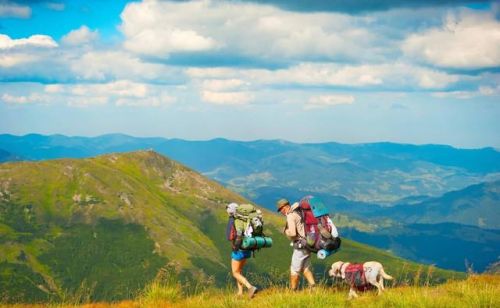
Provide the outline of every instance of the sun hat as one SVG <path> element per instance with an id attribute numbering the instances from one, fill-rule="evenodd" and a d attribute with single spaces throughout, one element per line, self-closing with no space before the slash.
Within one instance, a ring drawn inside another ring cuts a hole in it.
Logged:
<path id="1" fill-rule="evenodd" d="M 285 206 L 290 204 L 288 200 L 283 198 L 279 200 L 278 200 L 276 204 L 277 208 L 278 213 L 284 206 Z"/>

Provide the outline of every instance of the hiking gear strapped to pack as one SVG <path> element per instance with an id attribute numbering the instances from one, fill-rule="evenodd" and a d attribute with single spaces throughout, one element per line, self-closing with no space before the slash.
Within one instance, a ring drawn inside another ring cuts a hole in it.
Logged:
<path id="1" fill-rule="evenodd" d="M 234 216 L 230 216 L 226 227 L 226 239 L 229 241 L 234 241 L 236 238 L 236 230 L 234 222 L 235 220 Z"/>
<path id="2" fill-rule="evenodd" d="M 263 221 L 262 212 L 255 207 L 251 204 L 242 204 L 237 207 L 235 215 L 235 225 L 238 235 L 242 234 L 247 237 L 263 236 Z"/>
<path id="3" fill-rule="evenodd" d="M 346 268 L 344 274 L 345 272 L 345 277 L 346 281 L 350 284 L 351 288 L 355 288 L 360 291 L 365 291 L 371 288 L 373 286 L 367 282 L 364 269 L 363 264 L 349 264 Z M 344 264 L 343 263 L 340 269 L 341 270 Z"/>
<path id="4" fill-rule="evenodd" d="M 332 231 L 336 236 L 336 230 L 330 218 L 326 207 L 319 198 L 312 196 L 306 196 L 300 200 L 298 210 L 300 212 L 304 226 L 306 244 L 306 248 L 312 252 L 317 252 L 322 249 L 332 252 L 336 250 L 340 247 L 341 241 L 339 237 L 332 235 Z"/>
<path id="5" fill-rule="evenodd" d="M 233 216 L 230 216 L 226 230 L 226 236 L 228 240 L 232 241 L 233 245 L 233 250 L 243 249 L 246 250 L 254 250 L 262 248 L 267 248 L 272 246 L 272 239 L 269 237 L 265 237 L 263 232 L 264 224 L 261 211 L 251 204 L 242 204 L 236 207 Z"/>
<path id="6" fill-rule="evenodd" d="M 324 259 L 329 256 L 333 254 L 336 251 L 334 250 L 328 250 L 322 249 L 317 252 L 317 258 L 320 259 Z"/>
<path id="7" fill-rule="evenodd" d="M 264 237 L 259 236 L 255 237 L 244 237 L 242 243 L 241 248 L 247 250 L 253 250 L 263 248 L 267 248 L 272 247 L 272 238 L 268 237 Z"/>

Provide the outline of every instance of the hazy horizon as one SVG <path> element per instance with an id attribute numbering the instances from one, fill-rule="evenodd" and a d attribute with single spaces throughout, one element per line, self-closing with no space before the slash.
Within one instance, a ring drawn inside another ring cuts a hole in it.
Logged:
<path id="1" fill-rule="evenodd" d="M 500 149 L 493 146 L 471 147 L 459 147 L 454 145 L 441 143 L 410 143 L 390 141 L 385 140 L 362 142 L 341 142 L 337 140 L 311 141 L 303 142 L 279 138 L 273 139 L 269 138 L 251 139 L 233 139 L 222 137 L 216 137 L 204 139 L 190 139 L 166 136 L 154 135 L 145 136 L 135 135 L 117 132 L 107 133 L 95 135 L 70 135 L 59 133 L 49 133 L 49 134 L 33 132 L 24 134 L 17 134 L 0 132 L 0 135 L 9 135 L 17 137 L 25 137 L 31 135 L 36 135 L 48 137 L 55 136 L 61 136 L 71 138 L 99 138 L 99 137 L 119 135 L 134 138 L 143 139 L 158 138 L 168 140 L 180 140 L 192 142 L 206 142 L 220 139 L 235 142 L 247 142 L 270 141 L 277 141 L 298 144 L 314 144 L 335 143 L 347 145 L 378 144 L 382 143 L 418 146 L 449 146 L 458 149 L 470 150 L 491 148 L 497 151 L 500 151 Z"/>

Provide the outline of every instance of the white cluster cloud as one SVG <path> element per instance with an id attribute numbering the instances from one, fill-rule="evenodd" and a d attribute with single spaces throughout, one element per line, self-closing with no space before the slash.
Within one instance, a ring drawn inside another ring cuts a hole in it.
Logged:
<path id="1" fill-rule="evenodd" d="M 252 93 L 244 91 L 234 92 L 222 92 L 202 91 L 202 98 L 205 102 L 217 105 L 246 105 L 254 99 L 254 95 Z"/>
<path id="2" fill-rule="evenodd" d="M 421 33 L 412 34 L 403 42 L 402 47 L 403 51 L 409 56 L 419 59 L 440 67 L 466 69 L 491 68 L 500 66 L 500 23 L 491 14 L 464 14 L 456 18 L 454 15 L 449 15 L 444 25 L 440 28 L 435 28 L 427 30 Z"/>
<path id="3" fill-rule="evenodd" d="M 203 81 L 203 85 L 202 85 L 204 89 L 216 91 L 226 90 L 238 88 L 244 85 L 246 83 L 240 79 L 236 79 L 232 78 L 234 79 L 208 79 Z"/>
<path id="4" fill-rule="evenodd" d="M 179 2 L 145 1 L 128 4 L 121 16 L 122 20 L 121 28 L 126 38 L 124 46 L 131 51 L 151 56 L 166 57 L 170 54 L 178 52 L 222 51 L 228 54 L 234 54 L 254 57 L 294 59 L 315 58 L 359 58 L 372 57 L 378 50 L 373 49 L 371 53 L 366 53 L 366 48 L 375 40 L 382 39 L 364 27 L 362 18 L 330 13 L 297 13 L 286 11 L 270 6 L 237 2 L 199 1 Z"/>
<path id="5" fill-rule="evenodd" d="M 75 74 L 78 79 L 104 81 L 112 79 L 123 79 L 148 80 L 158 82 L 173 80 L 181 80 L 183 75 L 181 71 L 173 67 L 168 67 L 164 65 L 155 63 L 148 63 L 133 55 L 124 51 L 89 51 L 84 53 L 77 59 L 71 61 L 70 66 L 71 71 Z"/>
<path id="6" fill-rule="evenodd" d="M 193 78 L 207 79 L 214 78 L 221 80 L 225 77 L 232 81 L 237 80 L 240 84 L 253 85 L 282 85 L 320 86 L 391 89 L 393 90 L 409 88 L 430 90 L 435 89 L 442 89 L 466 77 L 459 75 L 454 75 L 427 68 L 400 63 L 373 65 L 345 65 L 329 63 L 302 63 L 295 66 L 278 70 L 256 69 L 235 69 L 225 68 L 221 69 L 205 68 L 188 69 L 187 74 Z"/>
<path id="7" fill-rule="evenodd" d="M 108 95 L 124 97 L 133 97 L 137 98 L 146 97 L 148 93 L 148 86 L 144 84 L 136 83 L 125 80 L 122 80 L 113 82 L 98 84 L 83 84 L 75 85 L 70 87 L 70 92 L 75 95 L 86 96 L 90 94 L 100 96 Z"/>
<path id="8" fill-rule="evenodd" d="M 120 98 L 115 101 L 116 106 L 123 106 L 146 107 L 161 107 L 168 106 L 176 102 L 176 98 L 167 94 L 163 93 L 156 96 L 152 96 L 144 98 L 139 99 L 127 98 Z"/>
<path id="9" fill-rule="evenodd" d="M 350 95 L 336 94 L 330 95 L 322 95 L 314 96 L 310 97 L 306 104 L 304 106 L 304 110 L 318 109 L 340 105 L 346 105 L 352 104 L 355 100 L 354 96 Z"/>
<path id="10" fill-rule="evenodd" d="M 97 39 L 99 35 L 97 30 L 93 31 L 88 28 L 88 27 L 84 25 L 79 28 L 71 31 L 69 33 L 62 37 L 61 42 L 67 45 L 72 45 L 74 46 L 87 44 L 91 43 Z"/>
<path id="11" fill-rule="evenodd" d="M 10 54 L 4 53 L 6 54 L 0 54 L 0 69 L 1 67 L 8 68 L 13 67 L 22 64 L 24 64 L 35 61 L 37 58 L 36 56 L 26 53 L 22 53 Z"/>
<path id="12" fill-rule="evenodd" d="M 441 92 L 437 92 L 433 93 L 433 97 L 444 98 L 467 99 L 469 99 L 481 96 L 483 97 L 494 96 L 500 96 L 500 84 L 495 86 L 479 86 L 478 90 L 472 91 L 455 91 Z"/>
<path id="13" fill-rule="evenodd" d="M 30 7 L 8 2 L 0 2 L 0 17 L 8 17 L 25 18 L 29 18 L 31 15 L 31 9 Z"/>
<path id="14" fill-rule="evenodd" d="M 8 35 L 0 34 L 0 50 L 7 50 L 17 48 L 29 47 L 42 48 L 53 48 L 59 46 L 50 36 L 44 35 L 33 35 L 27 38 L 15 39 L 10 38 Z"/>
<path id="15" fill-rule="evenodd" d="M 62 77 L 57 65 L 55 67 L 52 63 L 60 61 L 62 57 L 54 57 L 52 53 L 57 51 L 59 46 L 50 36 L 39 34 L 34 35 L 24 38 L 14 39 L 9 36 L 4 34 L 0 34 L 0 79 L 22 79 L 33 78 L 39 74 L 58 79 Z"/>
<path id="16" fill-rule="evenodd" d="M 0 100 L 8 104 L 20 105 L 36 103 L 44 103 L 48 102 L 49 98 L 48 96 L 39 94 L 40 93 L 34 93 L 24 96 L 23 95 L 19 96 L 13 95 L 6 93 L 0 97 Z"/>
<path id="17" fill-rule="evenodd" d="M 121 27 L 127 38 L 125 42 L 125 47 L 130 50 L 141 54 L 152 55 L 167 55 L 173 52 L 189 52 L 209 50 L 215 48 L 216 42 L 211 37 L 203 35 L 192 29 L 184 27 L 183 23 L 179 22 L 182 16 L 176 16 L 176 11 L 172 12 L 171 8 L 186 6 L 200 6 L 204 3 L 191 2 L 187 4 L 172 4 L 153 1 L 146 1 L 144 2 L 128 4 L 121 16 L 124 21 Z M 202 14 L 196 18 L 202 18 Z"/>
<path id="18" fill-rule="evenodd" d="M 246 105 L 250 103 L 254 100 L 255 96 L 252 92 L 247 90 L 251 84 L 243 80 L 235 78 L 220 79 L 216 78 L 210 78 L 206 79 L 202 78 L 201 87 L 201 97 L 204 102 L 216 105 Z"/>
<path id="19" fill-rule="evenodd" d="M 168 106 L 175 102 L 176 98 L 168 93 L 167 89 L 163 87 L 149 84 L 139 83 L 127 80 L 119 80 L 115 82 L 87 84 L 49 84 L 44 87 L 44 93 L 50 95 L 60 102 L 67 102 L 68 106 L 80 107 L 84 107 L 109 104 L 113 103 L 117 106 L 156 107 Z"/>

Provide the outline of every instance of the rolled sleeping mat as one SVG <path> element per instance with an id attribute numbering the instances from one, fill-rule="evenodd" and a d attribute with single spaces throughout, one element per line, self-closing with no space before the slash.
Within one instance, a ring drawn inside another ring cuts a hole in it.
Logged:
<path id="1" fill-rule="evenodd" d="M 248 250 L 252 250 L 262 248 L 267 248 L 272 247 L 272 238 L 268 237 L 244 237 L 242 243 L 242 249 Z"/>
<path id="2" fill-rule="evenodd" d="M 324 259 L 329 256 L 335 253 L 338 250 L 328 250 L 322 249 L 317 252 L 317 258 L 320 259 Z"/>

